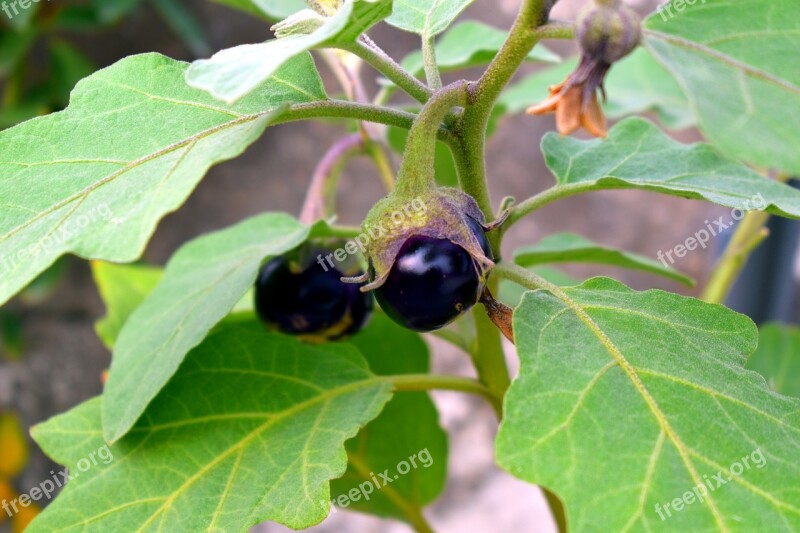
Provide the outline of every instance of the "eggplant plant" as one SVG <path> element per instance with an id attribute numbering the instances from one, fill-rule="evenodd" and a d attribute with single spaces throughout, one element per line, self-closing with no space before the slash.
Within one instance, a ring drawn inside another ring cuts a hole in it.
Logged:
<path id="1" fill-rule="evenodd" d="M 764 239 L 768 216 L 800 218 L 800 192 L 785 183 L 800 172 L 800 68 L 800 4 L 795 0 L 672 0 L 647 16 L 618 0 L 590 0 L 575 22 L 551 17 L 554 0 L 520 0 L 518 14 L 508 31 L 457 18 L 473 0 L 223 0 L 266 19 L 278 17 L 272 40 L 230 48 L 189 64 L 151 53 L 129 57 L 78 82 L 67 108 L 0 132 L 0 303 L 6 303 L 65 253 L 89 260 L 108 311 L 96 330 L 113 355 L 103 394 L 33 428 L 33 438 L 53 460 L 70 468 L 67 485 L 32 523 L 29 531 L 242 531 L 269 520 L 298 530 L 322 522 L 336 507 L 404 521 L 419 532 L 434 531 L 424 513 L 446 484 L 447 440 L 428 392 L 445 389 L 483 397 L 497 416 L 496 463 L 515 477 L 541 487 L 560 531 L 800 531 L 800 334 L 777 324 L 763 329 L 722 304 L 748 256 Z M 636 291 L 606 276 L 573 283 L 541 274 L 540 264 L 579 262 L 617 265 L 692 284 L 670 264 L 718 236 L 716 220 L 656 260 L 560 232 L 516 251 L 504 248 L 504 236 L 512 226 L 550 204 L 592 191 L 637 189 L 725 206 L 737 222 L 732 239 L 695 298 L 659 290 Z M 163 216 L 180 208 L 211 166 L 239 156 L 272 126 L 302 120 L 334 120 L 343 125 L 341 139 L 320 156 L 301 214 L 268 212 L 185 243 L 163 269 L 136 263 Z M 529 198 L 492 203 L 485 147 L 501 116 L 528 110 L 530 124 L 554 113 L 556 129 L 540 141 L 553 184 Z M 388 195 L 376 201 L 360 228 L 337 224 L 338 178 L 354 157 L 369 157 Z M 477 378 L 432 373 L 424 333 L 449 341 L 471 359 Z M 419 35 L 420 50 L 399 61 L 366 34 L 380 23 Z M 541 41 L 575 40 L 581 55 L 561 62 Z M 684 144 L 669 133 L 695 126 L 707 142 Z M 555 63 L 520 81 L 515 76 L 525 62 Z M 316 65 L 329 67 L 340 86 L 324 86 Z M 512 347 L 521 367 L 510 376 L 505 353 Z M 369 68 L 381 78 L 373 95 L 364 80 Z M 477 79 L 461 79 L 461 70 L 483 68 Z M 521 298 L 503 296 L 515 286 Z"/>

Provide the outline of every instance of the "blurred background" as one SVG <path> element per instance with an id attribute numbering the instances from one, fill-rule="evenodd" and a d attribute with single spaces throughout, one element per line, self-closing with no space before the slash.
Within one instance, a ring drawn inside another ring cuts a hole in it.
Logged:
<path id="1" fill-rule="evenodd" d="M 209 0 L 106 0 L 75 2 L 55 0 L 37 4 L 11 23 L 0 13 L 0 129 L 66 107 L 70 90 L 79 79 L 128 55 L 153 51 L 187 61 L 206 56 L 221 48 L 270 39 L 269 22 Z M 26 492 L 57 469 L 26 436 L 29 427 L 100 393 L 102 372 L 109 366 L 110 355 L 94 334 L 93 323 L 105 313 L 86 263 L 66 257 L 21 295 L 0 310 L 0 501 L 8 492 Z M 316 161 L 346 129 L 333 123 L 297 123 L 272 128 L 239 159 L 214 167 L 181 210 L 163 220 L 143 259 L 160 266 L 190 237 L 228 226 L 262 211 L 286 211 L 297 214 Z M 434 398 L 441 411 L 441 423 L 450 435 L 449 479 L 445 493 L 426 513 L 436 531 L 465 533 L 489 531 L 516 533 L 553 531 L 552 521 L 538 489 L 518 481 L 493 466 L 492 449 L 496 421 L 480 400 L 449 393 L 436 393 Z M 544 209 L 516 226 L 509 234 L 503 253 L 556 232 L 571 231 L 601 243 L 655 258 L 658 250 L 670 250 L 727 210 L 702 203 L 637 191 L 610 191 L 579 196 Z M 751 260 L 729 303 L 760 322 L 768 320 L 798 321 L 797 288 L 800 266 L 797 256 L 798 226 L 792 222 L 772 222 L 772 237 Z M 542 135 L 553 128 L 552 117 L 506 117 L 489 143 L 488 162 L 494 204 L 507 195 L 522 199 L 548 187 L 553 181 L 537 146 Z M 370 206 L 384 194 L 380 180 L 368 160 L 355 160 L 344 175 L 339 201 L 341 223 L 359 225 Z M 693 295 L 699 291 L 649 275 L 607 267 L 566 265 L 562 270 L 578 280 L 601 274 L 611 275 L 636 289 L 661 288 Z M 361 532 L 410 532 L 406 525 L 340 511 L 312 531 Z M 519 0 L 476 0 L 463 16 L 507 29 L 516 12 Z M 417 37 L 381 24 L 370 35 L 398 61 L 418 46 Z M 673 266 L 698 280 L 704 280 L 726 236 L 721 237 L 709 249 L 693 251 Z M 468 358 L 431 337 L 434 371 L 472 375 Z M 572 19 L 584 0 L 560 0 L 553 13 L 554 18 Z M 576 53 L 570 43 L 547 42 L 548 47 L 565 57 Z M 22 529 L 25 520 L 11 524 L 0 511 L 0 533 Z M 333 75 L 318 61 L 330 93 L 338 92 Z M 697 131 L 670 132 L 683 142 L 700 140 Z M 656 1 L 628 2 L 644 14 L 655 8 Z M 370 91 L 376 88 L 376 73 L 363 69 Z M 263 532 L 284 531 L 282 527 L 266 524 L 254 529 Z M 526 65 L 520 76 L 544 68 L 540 64 Z M 516 369 L 514 352 L 508 345 L 509 364 Z M 479 76 L 477 71 L 458 75 L 469 79 Z"/>

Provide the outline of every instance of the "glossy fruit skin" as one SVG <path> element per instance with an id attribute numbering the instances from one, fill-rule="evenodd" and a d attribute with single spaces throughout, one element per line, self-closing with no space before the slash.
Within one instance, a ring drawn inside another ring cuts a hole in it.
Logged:
<path id="1" fill-rule="evenodd" d="M 375 291 L 379 304 L 391 319 L 403 326 L 416 331 L 425 332 L 442 328 L 468 310 L 478 301 L 483 284 L 474 260 L 467 250 L 449 240 L 416 235 L 407 239 L 403 244 L 384 284 Z M 491 259 L 491 249 L 482 227 L 470 218 L 468 222 L 480 242 L 485 254 Z"/>
<path id="2" fill-rule="evenodd" d="M 374 305 L 372 296 L 359 291 L 358 286 L 343 284 L 340 279 L 344 274 L 336 268 L 324 268 L 315 262 L 301 269 L 285 256 L 279 256 L 267 262 L 261 269 L 256 283 L 255 300 L 256 312 L 262 321 L 279 331 L 315 342 L 341 339 L 357 332 L 365 325 L 371 315 Z"/>

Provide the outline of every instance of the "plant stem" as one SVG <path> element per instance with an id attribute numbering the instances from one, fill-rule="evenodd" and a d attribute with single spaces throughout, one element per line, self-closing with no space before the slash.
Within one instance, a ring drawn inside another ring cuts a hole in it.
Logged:
<path id="1" fill-rule="evenodd" d="M 509 216 L 503 227 L 503 231 L 507 231 L 512 226 L 521 219 L 539 209 L 549 204 L 564 198 L 593 190 L 594 186 L 591 184 L 580 184 L 558 185 L 545 190 L 527 199 L 513 207 Z"/>
<path id="2" fill-rule="evenodd" d="M 540 38 L 536 30 L 543 16 L 543 0 L 524 0 L 506 41 L 496 56 L 479 80 L 470 87 L 470 104 L 467 108 L 462 120 L 463 134 L 456 158 L 461 160 L 459 176 L 463 190 L 475 198 L 488 220 L 494 220 L 485 169 L 485 137 L 489 119 L 496 100 Z"/>
<path id="3" fill-rule="evenodd" d="M 366 36 L 362 36 L 359 40 L 352 43 L 337 45 L 342 49 L 352 53 L 365 61 L 419 102 L 426 103 L 433 93 L 433 91 L 403 68 Z"/>
<path id="4" fill-rule="evenodd" d="M 396 192 L 404 196 L 413 197 L 430 188 L 435 186 L 435 142 L 437 134 L 442 128 L 442 121 L 452 108 L 458 106 L 465 106 L 467 102 L 467 82 L 459 81 L 445 87 L 435 93 L 422 109 L 409 133 L 402 163 L 398 173 Z"/>
<path id="5" fill-rule="evenodd" d="M 395 176 L 391 162 L 384 146 L 378 141 L 371 139 L 366 143 L 366 149 L 368 154 L 372 159 L 386 189 L 389 193 L 394 187 Z"/>
<path id="6" fill-rule="evenodd" d="M 417 115 L 403 111 L 385 107 L 341 100 L 328 100 L 324 101 L 291 105 L 272 119 L 271 125 L 277 125 L 297 121 L 318 118 L 338 118 L 362 120 L 406 129 L 410 129 L 413 125 Z M 448 145 L 456 141 L 453 134 L 445 128 L 440 128 L 437 137 Z M 252 120 L 268 115 L 267 113 L 243 117 L 242 121 L 248 119 Z"/>
<path id="7" fill-rule="evenodd" d="M 339 176 L 351 158 L 364 152 L 364 144 L 360 134 L 351 134 L 337 141 L 325 154 L 315 168 L 299 219 L 303 223 L 309 225 L 318 220 L 326 219 L 335 213 L 336 188 Z"/>
<path id="8" fill-rule="evenodd" d="M 437 64 L 435 46 L 435 37 L 431 36 L 423 36 L 422 41 L 422 48 L 424 68 L 428 84 L 432 89 L 437 90 L 442 89 L 442 81 L 440 72 Z"/>
<path id="9" fill-rule="evenodd" d="M 488 401 L 500 418 L 502 411 L 502 396 L 498 396 L 480 382 L 473 379 L 456 376 L 425 374 L 408 374 L 406 375 L 397 375 L 386 378 L 394 387 L 394 391 L 416 391 L 445 390 L 465 392 L 482 396 Z"/>
<path id="10" fill-rule="evenodd" d="M 760 211 L 747 213 L 735 232 L 725 251 L 718 261 L 701 296 L 702 300 L 711 303 L 723 303 L 729 293 L 751 254 L 763 240 L 769 236 L 769 230 L 764 227 L 769 218 L 769 213 Z"/>
<path id="11" fill-rule="evenodd" d="M 460 349 L 466 353 L 471 354 L 472 350 L 468 341 L 457 332 L 451 329 L 447 329 L 445 328 L 431 332 L 432 335 L 441 339 Z"/>

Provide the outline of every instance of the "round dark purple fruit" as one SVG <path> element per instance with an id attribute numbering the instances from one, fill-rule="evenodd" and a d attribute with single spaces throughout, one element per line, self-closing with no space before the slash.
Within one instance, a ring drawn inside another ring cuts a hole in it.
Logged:
<path id="1" fill-rule="evenodd" d="M 255 294 L 255 307 L 259 318 L 269 326 L 282 332 L 300 337 L 311 342 L 321 342 L 340 339 L 356 333 L 365 325 L 371 315 L 373 304 L 372 295 L 360 292 L 358 286 L 342 283 L 340 278 L 345 274 L 336 268 L 310 261 L 295 261 L 286 256 L 279 256 L 264 264 L 257 279 Z M 314 255 L 308 252 L 302 256 L 313 257 L 320 253 L 324 256 L 327 252 L 315 251 Z"/>
<path id="2" fill-rule="evenodd" d="M 424 332 L 442 328 L 468 310 L 478 301 L 483 284 L 479 271 L 471 254 L 459 245 L 447 239 L 440 239 L 417 235 L 409 238 L 402 245 L 384 284 L 375 290 L 376 297 L 382 309 L 397 323 L 413 330 Z M 476 222 L 477 237 L 482 237 L 488 250 L 488 243 L 482 229 Z"/>

